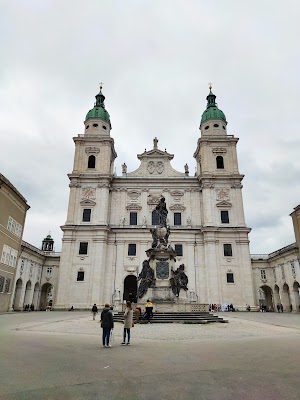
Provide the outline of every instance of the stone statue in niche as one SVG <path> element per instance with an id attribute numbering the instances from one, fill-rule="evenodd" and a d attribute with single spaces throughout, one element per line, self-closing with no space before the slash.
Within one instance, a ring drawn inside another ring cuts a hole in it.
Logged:
<path id="1" fill-rule="evenodd" d="M 191 219 L 189 215 L 187 218 L 187 225 L 190 226 L 191 226 Z"/>
<path id="2" fill-rule="evenodd" d="M 141 281 L 140 282 L 138 289 L 138 298 L 140 298 L 144 296 L 148 290 L 150 288 L 154 288 L 155 286 L 155 281 L 156 283 L 154 272 L 152 268 L 150 267 L 149 262 L 148 260 L 144 260 L 142 270 L 139 275 L 137 279 L 137 281 Z"/>
<path id="3" fill-rule="evenodd" d="M 142 223 L 142 227 L 146 227 L 147 221 L 145 216 L 143 216 Z"/>
<path id="4" fill-rule="evenodd" d="M 120 225 L 124 227 L 125 223 L 125 217 L 124 216 L 120 218 Z"/>
<path id="5" fill-rule="evenodd" d="M 187 162 L 184 167 L 185 173 L 187 176 L 189 173 L 189 168 Z"/>
<path id="6" fill-rule="evenodd" d="M 186 292 L 188 289 L 187 285 L 188 283 L 188 278 L 184 271 L 185 267 L 182 263 L 174 272 L 173 268 L 171 271 L 173 276 L 170 280 L 170 284 L 172 289 L 172 291 L 176 297 L 179 297 L 180 289 L 184 289 Z"/>
<path id="7" fill-rule="evenodd" d="M 127 166 L 125 162 L 123 165 L 122 163 L 122 174 L 126 174 L 127 172 Z"/>

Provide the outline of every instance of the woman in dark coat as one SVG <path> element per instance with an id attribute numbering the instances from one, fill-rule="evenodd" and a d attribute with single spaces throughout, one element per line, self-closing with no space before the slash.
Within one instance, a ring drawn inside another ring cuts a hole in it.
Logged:
<path id="1" fill-rule="evenodd" d="M 103 347 L 112 347 L 109 342 L 110 338 L 110 335 L 111 331 L 114 327 L 113 315 L 109 305 L 107 302 L 101 314 L 101 326 L 103 330 L 102 340 L 103 344 Z"/>

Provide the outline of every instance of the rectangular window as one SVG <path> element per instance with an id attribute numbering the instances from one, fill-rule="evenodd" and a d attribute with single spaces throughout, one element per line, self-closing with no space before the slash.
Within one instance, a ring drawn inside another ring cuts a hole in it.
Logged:
<path id="1" fill-rule="evenodd" d="M 227 211 L 221 211 L 221 222 L 224 223 L 229 223 L 229 212 Z"/>
<path id="2" fill-rule="evenodd" d="M 181 213 L 174 213 L 174 225 L 179 226 L 181 225 Z"/>
<path id="3" fill-rule="evenodd" d="M 230 244 L 223 244 L 223 249 L 225 258 L 226 257 L 232 257 L 232 245 Z"/>
<path id="4" fill-rule="evenodd" d="M 284 268 L 284 264 L 281 265 L 282 280 L 285 280 L 285 273 Z"/>
<path id="5" fill-rule="evenodd" d="M 129 244 L 128 247 L 128 256 L 136 256 L 136 244 Z"/>
<path id="6" fill-rule="evenodd" d="M 84 209 L 83 212 L 83 216 L 82 221 L 85 222 L 90 222 L 91 218 L 91 209 Z"/>
<path id="7" fill-rule="evenodd" d="M 130 225 L 137 225 L 137 212 L 130 212 Z"/>
<path id="8" fill-rule="evenodd" d="M 265 281 L 266 277 L 266 270 L 265 269 L 261 269 L 260 271 L 261 277 L 261 279 L 264 279 Z"/>
<path id="9" fill-rule="evenodd" d="M 11 232 L 12 230 L 12 226 L 13 218 L 10 216 L 9 215 L 8 221 L 7 230 Z"/>
<path id="10" fill-rule="evenodd" d="M 227 283 L 234 283 L 234 274 L 232 273 L 227 273 Z"/>
<path id="11" fill-rule="evenodd" d="M 7 293 L 9 292 L 11 279 L 10 278 L 6 278 L 5 285 L 5 287 L 4 292 Z"/>
<path id="12" fill-rule="evenodd" d="M 84 281 L 84 271 L 78 271 L 77 276 L 77 281 Z"/>
<path id="13" fill-rule="evenodd" d="M 10 215 L 8 219 L 7 230 L 14 234 L 18 237 L 21 237 L 22 231 L 22 225 L 21 225 L 15 220 L 14 220 Z"/>
<path id="14" fill-rule="evenodd" d="M 177 256 L 183 256 L 183 245 L 181 244 L 175 244 L 175 250 L 177 254 Z"/>
<path id="15" fill-rule="evenodd" d="M 79 250 L 79 254 L 86 255 L 88 250 L 88 242 L 80 242 Z"/>
<path id="16" fill-rule="evenodd" d="M 14 251 L 10 246 L 4 244 L 1 259 L 1 263 L 12 266 L 14 266 L 13 263 L 14 262 L 13 253 L 10 253 Z"/>
<path id="17" fill-rule="evenodd" d="M 0 292 L 3 292 L 4 288 L 4 286 L 5 278 L 2 276 L 0 276 Z"/>

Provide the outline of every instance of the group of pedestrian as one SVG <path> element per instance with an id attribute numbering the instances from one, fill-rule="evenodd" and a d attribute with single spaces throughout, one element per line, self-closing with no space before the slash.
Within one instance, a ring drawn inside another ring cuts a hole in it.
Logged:
<path id="1" fill-rule="evenodd" d="M 146 305 L 144 314 L 140 307 L 136 307 L 134 311 L 130 301 L 126 301 L 126 306 L 124 314 L 123 340 L 120 345 L 126 346 L 130 346 L 131 333 L 131 329 L 134 325 L 133 315 L 135 314 L 136 322 L 139 323 L 141 319 L 147 319 L 148 323 L 150 323 L 150 320 L 153 316 L 153 306 L 152 302 L 148 298 Z M 101 313 L 100 320 L 102 331 L 102 341 L 103 347 L 112 347 L 113 333 L 114 325 L 113 314 L 112 312 L 113 308 L 110 304 L 106 303 Z M 94 321 L 98 312 L 98 308 L 96 304 L 94 304 L 91 310 L 93 317 Z"/>
<path id="2" fill-rule="evenodd" d="M 28 305 L 30 304 L 26 304 L 24 307 L 24 311 L 34 311 L 35 309 L 34 304 Z"/>
<path id="3" fill-rule="evenodd" d="M 278 303 L 276 307 L 278 312 L 282 312 L 283 314 L 283 307 L 282 303 Z"/>
<path id="4" fill-rule="evenodd" d="M 103 347 L 107 347 L 109 348 L 113 346 L 111 344 L 113 337 L 114 322 L 113 318 L 112 307 L 107 303 L 106 303 L 101 313 L 100 321 L 102 329 L 102 341 Z M 127 300 L 126 305 L 126 309 L 124 313 L 124 319 L 123 340 L 121 345 L 126 346 L 124 345 L 130 346 L 130 341 L 131 337 L 130 332 L 131 328 L 134 327 L 133 316 L 133 310 L 131 302 Z M 95 303 L 92 308 L 93 318 L 94 321 L 98 310 Z"/>

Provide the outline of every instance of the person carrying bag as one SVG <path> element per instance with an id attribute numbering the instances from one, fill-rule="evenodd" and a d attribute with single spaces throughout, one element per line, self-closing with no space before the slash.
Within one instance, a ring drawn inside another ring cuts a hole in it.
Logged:
<path id="1" fill-rule="evenodd" d="M 123 340 L 122 345 L 130 345 L 130 330 L 133 326 L 134 328 L 133 317 L 133 311 L 132 306 L 130 301 L 127 301 L 126 304 L 126 309 L 124 315 L 124 323 Z M 126 334 L 127 336 L 127 344 L 126 341 Z"/>

